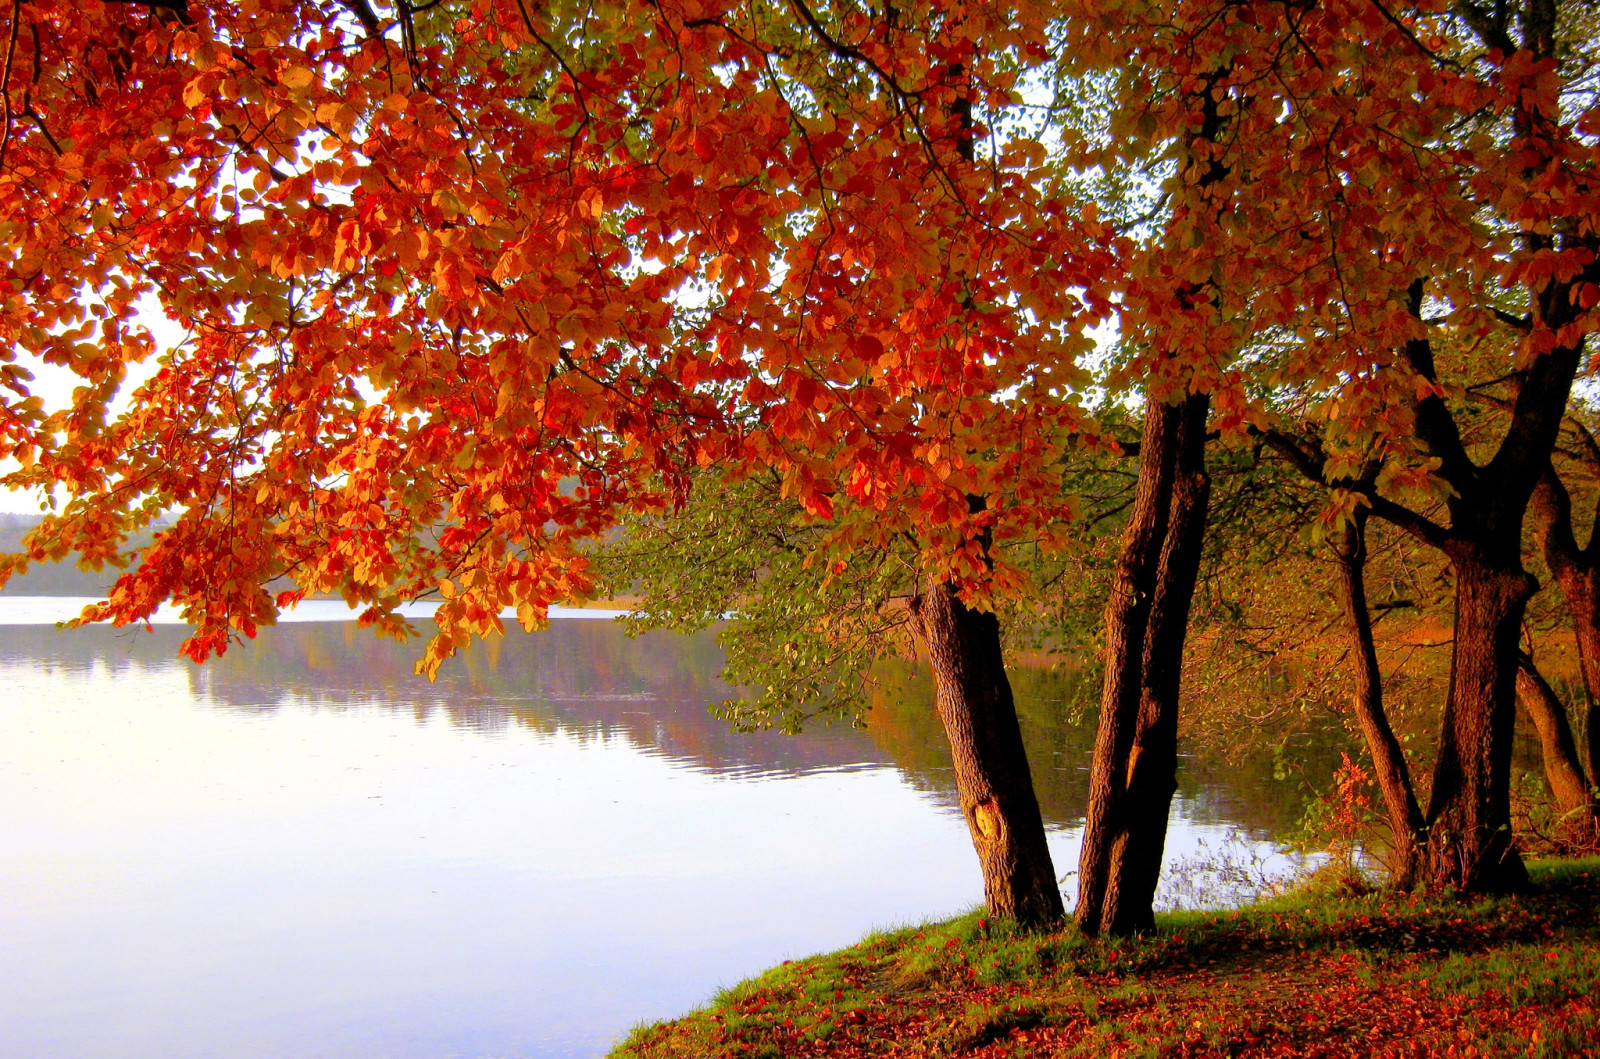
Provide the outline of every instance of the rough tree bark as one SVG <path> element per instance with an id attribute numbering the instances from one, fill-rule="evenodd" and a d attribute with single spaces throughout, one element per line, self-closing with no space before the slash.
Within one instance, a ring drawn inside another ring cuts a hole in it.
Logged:
<path id="1" fill-rule="evenodd" d="M 1090 779 L 1090 800 L 1080 861 L 1076 922 L 1085 933 L 1122 935 L 1149 932 L 1154 926 L 1152 905 L 1161 865 L 1172 796 L 1176 789 L 1178 702 L 1184 645 L 1209 504 L 1209 477 L 1203 464 L 1209 394 L 1193 394 L 1180 404 L 1148 403 L 1141 438 L 1139 475 L 1133 508 L 1124 535 L 1107 614 L 1106 670 L 1099 726 Z"/>
<path id="2" fill-rule="evenodd" d="M 1537 668 L 1531 656 L 1524 652 L 1519 655 L 1520 664 L 1517 679 L 1518 697 L 1535 728 L 1540 740 L 1545 774 L 1562 816 L 1562 830 L 1586 841 L 1592 841 L 1597 832 L 1596 803 L 1592 787 L 1579 760 L 1565 705 Z"/>
<path id="3" fill-rule="evenodd" d="M 1124 534 L 1106 614 L 1105 676 L 1080 863 L 1075 921 L 1084 933 L 1123 935 L 1153 931 L 1153 900 L 1161 865 L 1172 796 L 1176 789 L 1176 738 L 1183 651 L 1209 505 L 1210 483 L 1204 460 L 1210 393 L 1197 391 L 1169 404 L 1147 390 L 1134 503 Z M 1221 105 L 1232 62 L 1224 61 L 1199 77 L 1190 101 L 1200 120 L 1185 148 L 1185 171 L 1197 174 L 1187 195 L 1192 217 L 1217 222 L 1230 208 L 1231 193 L 1224 181 L 1230 170 L 1218 145 L 1228 120 Z M 1216 292 L 1208 283 L 1183 283 L 1177 289 L 1178 300 L 1197 311 L 1213 303 Z"/>
<path id="4" fill-rule="evenodd" d="M 1496 561 L 1478 548 L 1460 545 L 1449 549 L 1456 575 L 1454 637 L 1451 684 L 1443 715 L 1440 747 L 1430 791 L 1426 861 L 1429 878 L 1435 883 L 1478 893 L 1507 892 L 1524 888 L 1527 876 L 1511 832 L 1509 793 L 1519 635 L 1526 604 L 1537 584 L 1521 567 L 1518 559 Z"/>
<path id="5" fill-rule="evenodd" d="M 1011 918 L 1030 928 L 1058 922 L 1065 912 L 1027 762 L 1011 689 L 1003 664 L 999 624 L 995 614 L 968 609 L 950 583 L 931 584 L 912 604 L 912 615 L 929 657 L 937 689 L 937 709 L 951 748 L 960 805 L 980 861 L 988 910 L 993 916 Z"/>
<path id="6" fill-rule="evenodd" d="M 1383 702 L 1382 682 L 1365 588 L 1364 574 L 1367 557 L 1366 526 L 1368 511 L 1360 508 L 1343 530 L 1335 550 L 1340 563 L 1346 625 L 1356 666 L 1354 709 L 1370 753 L 1389 820 L 1393 845 L 1390 884 L 1397 889 L 1410 889 L 1416 882 L 1420 847 L 1425 837 L 1424 818 L 1414 791 L 1410 771 L 1400 745 L 1388 721 Z"/>

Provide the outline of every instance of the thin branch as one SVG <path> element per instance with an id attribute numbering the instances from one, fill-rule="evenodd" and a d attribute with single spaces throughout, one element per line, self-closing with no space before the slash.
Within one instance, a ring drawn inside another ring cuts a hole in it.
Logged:
<path id="1" fill-rule="evenodd" d="M 1491 310 L 1496 319 L 1523 333 L 1532 332 L 1533 324 L 1530 319 L 1509 313 L 1496 307 Z"/>
<path id="2" fill-rule="evenodd" d="M 1272 430 L 1263 434 L 1268 445 L 1285 457 L 1309 480 L 1330 489 L 1346 489 L 1363 497 L 1373 515 L 1387 521 L 1429 545 L 1443 550 L 1451 541 L 1451 532 L 1432 520 L 1378 494 L 1372 481 L 1348 479 L 1329 479 L 1324 473 L 1325 459 L 1321 453 L 1307 450 L 1292 437 L 1280 431 Z"/>
<path id="3" fill-rule="evenodd" d="M 194 20 L 188 9 L 187 0 L 104 0 L 104 2 L 133 6 L 142 6 L 157 10 L 168 12 L 180 22 L 185 25 L 192 25 Z"/>
<path id="4" fill-rule="evenodd" d="M 1442 56 L 1428 47 L 1416 36 L 1415 32 L 1394 14 L 1379 0 L 1372 0 L 1374 7 L 1408 40 L 1420 51 L 1437 64 L 1458 71 L 1463 68 L 1453 60 Z"/>
<path id="5" fill-rule="evenodd" d="M 9 85 L 13 61 L 21 23 L 21 0 L 13 0 L 13 11 L 3 69 L 0 73 L 0 98 L 3 98 L 3 115 L 4 127 L 0 137 L 0 167 L 3 167 L 12 132 L 13 115 L 9 92 Z"/>

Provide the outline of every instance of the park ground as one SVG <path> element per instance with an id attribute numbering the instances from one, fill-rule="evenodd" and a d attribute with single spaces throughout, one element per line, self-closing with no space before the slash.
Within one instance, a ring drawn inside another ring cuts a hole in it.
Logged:
<path id="1" fill-rule="evenodd" d="M 1216 1056 L 1600 1056 L 1600 858 L 1534 863 L 1531 892 L 1511 897 L 1467 900 L 1440 894 L 1350 893 L 1315 885 L 1234 911 L 1168 913 L 1152 938 L 1093 943 L 1071 931 L 1031 935 L 973 913 L 953 920 L 869 936 L 853 948 L 786 963 L 720 994 L 708 1007 L 673 1021 L 639 1028 L 615 1049 L 611 1059 L 787 1057 Z"/>

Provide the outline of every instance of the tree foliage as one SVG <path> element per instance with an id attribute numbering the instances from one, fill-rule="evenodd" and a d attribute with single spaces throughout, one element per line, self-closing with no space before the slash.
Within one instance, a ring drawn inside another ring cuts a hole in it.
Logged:
<path id="1" fill-rule="evenodd" d="M 841 508 L 837 536 L 867 548 L 910 530 L 941 571 L 988 580 L 964 494 L 990 493 L 997 536 L 1054 532 L 1066 511 L 1047 467 L 1076 411 L 1082 324 L 1107 308 L 1097 281 L 1112 268 L 1111 232 L 1073 208 L 1036 137 L 974 122 L 1025 109 L 1017 87 L 1050 61 L 1047 6 L 986 11 L 924 6 L 870 16 L 845 8 L 621 4 L 536 10 L 515 0 L 375 9 L 366 4 L 271 0 L 246 4 L 18 3 L 11 11 L 4 171 L 6 453 L 21 463 L 6 484 L 54 491 L 58 507 L 32 542 L 32 555 L 121 562 L 120 541 L 165 511 L 181 513 L 88 619 L 137 620 L 171 598 L 197 626 L 188 650 L 200 659 L 306 592 L 337 591 L 388 632 L 400 601 L 436 593 L 445 598 L 429 669 L 469 634 L 496 630 L 503 607 L 536 624 L 549 602 L 591 589 L 575 540 L 604 532 L 623 509 L 658 510 L 682 500 L 690 467 L 727 460 L 779 470 L 785 493 L 822 518 Z M 67 407 L 47 407 L 27 386 L 27 357 L 66 367 L 84 382 Z M 157 350 L 145 313 L 160 311 L 183 328 L 184 340 Z M 144 362 L 151 376 L 110 411 L 129 364 Z"/>
<path id="2" fill-rule="evenodd" d="M 1247 463 L 1268 448 L 1315 488 L 1288 502 L 1332 538 L 1370 515 L 1445 554 L 1462 614 L 1430 814 L 1437 872 L 1481 883 L 1500 818 L 1517 634 L 1533 583 L 1524 566 L 1523 515 L 1556 450 L 1600 304 L 1600 114 L 1594 9 L 1578 3 L 1183 0 L 926 0 L 877 6 L 838 0 L 555 0 L 397 0 L 15 0 L 5 13 L 0 164 L 0 452 L 7 486 L 45 491 L 50 514 L 0 574 L 64 554 L 127 570 L 84 621 L 136 622 L 171 600 L 196 627 L 184 650 L 202 660 L 310 593 L 337 592 L 382 632 L 404 635 L 401 603 L 438 596 L 437 630 L 419 667 L 430 673 L 470 637 L 542 622 L 552 602 L 594 592 L 589 543 L 636 519 L 623 553 L 676 570 L 678 585 L 650 596 L 669 625 L 737 611 L 733 666 L 769 689 L 752 719 L 787 725 L 850 700 L 848 675 L 898 634 L 937 610 L 968 635 L 997 636 L 985 611 L 1027 610 L 1061 570 L 1111 567 L 1100 531 L 1126 521 L 1131 413 L 1187 407 L 1182 460 L 1200 534 L 1217 445 Z M 1151 673 L 1113 581 L 1106 640 L 1126 648 L 1120 687 L 1141 695 Z M 1164 643 L 1182 648 L 1194 556 L 1173 585 Z M 71 399 L 47 400 L 29 373 L 40 362 L 75 379 Z M 1177 677 L 1164 670 L 1162 725 L 1175 726 Z M 979 836 L 989 795 L 967 791 L 962 804 Z M 1014 713 L 1000 672 L 986 700 Z M 1145 551 L 1162 552 L 1155 503 Z M 182 332 L 158 343 L 152 315 Z M 1157 446 L 1138 440 L 1142 477 Z"/>

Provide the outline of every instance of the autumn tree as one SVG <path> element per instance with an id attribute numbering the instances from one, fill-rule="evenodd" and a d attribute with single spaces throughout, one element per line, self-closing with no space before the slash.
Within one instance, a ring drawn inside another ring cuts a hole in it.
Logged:
<path id="1" fill-rule="evenodd" d="M 1577 371 L 1594 301 L 1593 111 L 1577 91 L 1591 67 L 1578 8 L 1391 8 L 1364 0 L 1291 7 L 1192 0 L 1141 10 L 1087 3 L 831 5 L 723 0 L 538 7 L 515 0 L 73 3 L 20 0 L 4 15 L 0 430 L 9 486 L 47 491 L 55 506 L 21 556 L 131 565 L 85 620 L 136 621 L 172 600 L 196 626 L 185 650 L 204 659 L 310 592 L 338 592 L 381 631 L 403 635 L 402 602 L 442 598 L 424 671 L 511 612 L 534 628 L 551 602 L 592 591 L 584 543 L 624 516 L 683 505 L 699 473 L 765 482 L 820 526 L 830 565 L 903 555 L 916 589 L 908 611 L 939 676 L 939 708 L 961 763 L 961 800 L 996 912 L 1044 922 L 1060 911 L 1003 671 L 995 606 L 1029 591 L 1021 551 L 1065 548 L 1077 506 L 1062 477 L 1069 453 L 1109 448 L 1082 395 L 1137 393 L 1148 424 L 1138 455 L 1152 522 L 1129 534 L 1125 586 L 1111 606 L 1109 680 L 1084 925 L 1120 931 L 1146 928 L 1172 787 L 1178 677 L 1206 502 L 1205 444 L 1276 425 L 1252 383 L 1321 403 L 1323 449 L 1292 451 L 1308 472 L 1447 551 L 1461 592 L 1457 668 L 1428 819 L 1432 878 L 1480 889 L 1515 883 L 1502 810 L 1516 624 L 1530 584 L 1520 562 L 1520 521 Z M 1513 329 L 1518 390 L 1504 443 L 1484 463 L 1462 446 L 1433 363 L 1435 334 Z M 71 400 L 49 406 L 27 377 L 38 360 L 76 377 Z M 1349 484 L 1350 452 L 1381 454 L 1386 471 L 1366 490 Z M 1095 358 L 1087 329 L 1117 311 L 1119 353 Z M 1096 179 L 1148 203 L 1147 211 L 1087 200 Z M 184 337 L 157 349 L 149 313 L 168 316 Z M 1425 517 L 1412 499 L 1444 497 L 1449 525 Z M 124 542 L 169 518 L 137 555 Z"/>
<path id="2" fill-rule="evenodd" d="M 1127 97 L 1134 117 L 1156 127 L 1173 156 L 1173 230 L 1131 319 L 1147 337 L 1146 369 L 1175 349 L 1227 416 L 1213 429 L 1266 430 L 1307 473 L 1445 553 L 1454 569 L 1457 598 L 1454 679 L 1444 710 L 1442 747 L 1425 816 L 1429 881 L 1476 890 L 1515 887 L 1522 876 L 1509 831 L 1508 786 L 1518 630 L 1532 583 L 1522 564 L 1522 516 L 1555 437 L 1593 320 L 1596 278 L 1594 110 L 1580 88 L 1594 65 L 1587 11 L 1536 4 L 1487 12 L 1471 4 L 1443 10 L 1332 3 L 1299 10 L 1196 3 L 1130 37 L 1112 33 L 1102 50 L 1145 40 L 1141 68 L 1152 87 Z M 1483 336 L 1511 332 L 1500 371 L 1516 390 L 1502 435 L 1480 452 L 1469 450 L 1435 362 L 1442 336 Z M 1318 425 L 1303 445 L 1277 430 L 1284 401 L 1296 402 Z M 1193 155 L 1211 104 L 1227 109 L 1227 135 L 1214 151 Z M 1264 381 L 1275 391 L 1272 402 L 1250 400 L 1249 381 Z M 1368 484 L 1360 470 L 1376 458 L 1382 471 Z M 1191 202 L 1205 202 L 1227 201 L 1227 208 L 1198 212 Z"/>
<path id="3" fill-rule="evenodd" d="M 196 626 L 185 651 L 202 660 L 311 592 L 337 592 L 383 633 L 407 632 L 396 608 L 414 598 L 442 599 L 421 669 L 430 672 L 472 636 L 499 632 L 506 609 L 533 628 L 552 602 L 592 591 L 583 541 L 604 535 L 622 515 L 681 505 L 697 467 L 778 478 L 781 496 L 829 526 L 828 549 L 843 557 L 907 539 L 919 589 L 918 628 L 943 665 L 939 707 L 964 755 L 963 801 L 997 912 L 1039 922 L 1059 915 L 1059 897 L 1029 788 L 989 602 L 1023 588 L 1010 544 L 1060 541 L 1072 514 L 1055 463 L 1084 418 L 1076 403 L 1085 328 L 1108 312 L 1113 232 L 1086 214 L 1052 167 L 1021 91 L 1052 63 L 1054 9 L 930 4 L 883 10 L 702 2 L 537 9 L 514 0 L 408 5 L 269 0 L 254 5 L 39 2 L 13 5 L 6 21 L 4 199 L 5 454 L 19 462 L 6 484 L 48 492 L 55 506 L 13 564 L 65 555 L 130 567 L 84 620 L 138 621 L 169 600 Z M 29 357 L 67 369 L 83 384 L 55 408 L 29 389 Z M 165 314 L 185 337 L 158 350 L 148 313 Z M 136 555 L 123 542 L 159 517 L 170 519 Z M 132 363 L 149 378 L 118 393 Z"/>

